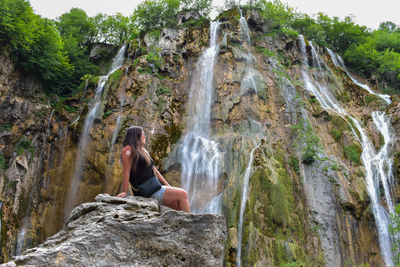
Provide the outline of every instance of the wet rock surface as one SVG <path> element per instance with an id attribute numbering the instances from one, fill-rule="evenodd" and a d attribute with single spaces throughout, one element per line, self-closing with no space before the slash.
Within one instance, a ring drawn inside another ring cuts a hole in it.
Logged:
<path id="1" fill-rule="evenodd" d="M 222 266 L 224 245 L 226 234 L 225 219 L 220 215 L 194 215 L 168 209 L 160 209 L 157 201 L 149 198 L 133 197 L 122 198 L 112 197 L 107 194 L 101 194 L 96 197 L 96 202 L 84 203 L 73 210 L 66 224 L 60 232 L 49 238 L 41 245 L 27 251 L 12 261 L 1 266 Z"/>

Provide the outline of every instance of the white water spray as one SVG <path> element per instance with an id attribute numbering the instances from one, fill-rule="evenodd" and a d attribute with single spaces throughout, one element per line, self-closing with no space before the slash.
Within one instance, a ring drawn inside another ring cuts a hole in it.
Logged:
<path id="1" fill-rule="evenodd" d="M 114 59 L 109 72 L 105 76 L 101 76 L 96 90 L 91 109 L 88 111 L 80 137 L 78 147 L 73 175 L 69 188 L 65 204 L 64 211 L 64 221 L 67 221 L 70 211 L 75 207 L 75 200 L 78 193 L 82 173 L 83 173 L 86 161 L 86 151 L 88 146 L 89 140 L 89 132 L 93 125 L 95 119 L 98 115 L 98 109 L 100 105 L 101 101 L 101 96 L 105 85 L 110 75 L 121 67 L 123 62 L 126 49 L 125 43 L 120 49 Z"/>
<path id="2" fill-rule="evenodd" d="M 180 153 L 179 159 L 182 166 L 182 174 L 181 178 L 183 188 L 188 192 L 191 209 L 193 213 L 201 213 L 206 210 L 219 210 L 219 208 L 212 205 L 219 205 L 218 201 L 212 201 L 218 195 L 219 173 L 219 167 L 221 163 L 221 157 L 217 144 L 210 136 L 210 122 L 212 99 L 214 93 L 213 80 L 214 67 L 217 55 L 219 51 L 219 45 L 217 44 L 220 22 L 211 22 L 210 29 L 210 46 L 202 54 L 196 66 L 195 72 L 193 76 L 188 105 L 189 108 L 188 131 L 184 137 Z"/>

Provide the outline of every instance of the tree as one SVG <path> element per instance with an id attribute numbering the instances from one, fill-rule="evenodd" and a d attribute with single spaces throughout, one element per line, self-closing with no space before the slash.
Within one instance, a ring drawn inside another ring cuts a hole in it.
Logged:
<path id="1" fill-rule="evenodd" d="M 42 82 L 44 89 L 48 91 L 64 92 L 67 91 L 64 77 L 73 71 L 73 66 L 69 63 L 69 59 L 64 49 L 64 44 L 53 22 L 47 19 L 44 19 L 37 15 L 35 15 L 36 26 L 35 35 L 33 42 L 28 49 L 21 47 L 18 48 L 16 53 L 18 58 L 19 64 L 26 70 L 30 72 L 35 73 Z"/>
<path id="2" fill-rule="evenodd" d="M 112 16 L 108 16 L 103 14 L 98 14 L 93 18 L 93 22 L 97 27 L 97 31 L 96 42 L 105 43 L 113 45 L 119 45 L 129 36 L 132 31 L 132 26 L 128 17 L 124 17 L 121 13 L 116 13 L 118 14 Z"/>
<path id="3" fill-rule="evenodd" d="M 30 5 L 28 1 L 20 0 L 0 0 L 0 42 L 3 46 L 6 45 L 13 49 L 20 47 L 25 49 L 29 49 L 30 45 L 34 42 L 36 32 L 36 18 Z"/>
<path id="4" fill-rule="evenodd" d="M 174 27 L 177 23 L 176 19 L 179 9 L 180 4 L 179 0 L 147 0 L 142 3 L 138 5 L 131 17 L 132 24 L 136 27 L 143 32 L 149 32 L 150 30 L 159 29 L 166 27 Z"/>
<path id="5" fill-rule="evenodd" d="M 199 12 L 200 15 L 206 17 L 210 14 L 212 6 L 212 0 L 181 0 L 181 8 L 182 10 L 189 9 L 195 10 Z"/>
<path id="6" fill-rule="evenodd" d="M 268 25 L 274 30 L 278 30 L 285 27 L 289 26 L 289 25 L 293 18 L 293 9 L 288 6 L 283 4 L 280 0 L 269 1 L 261 0 L 252 2 L 252 6 L 253 4 L 255 8 L 261 9 L 261 14 L 267 21 Z"/>
<path id="7" fill-rule="evenodd" d="M 400 30 L 399 26 L 394 23 L 390 21 L 388 21 L 380 23 L 379 30 L 389 32 L 395 32 Z"/>
<path id="8" fill-rule="evenodd" d="M 97 34 L 96 27 L 89 18 L 86 13 L 81 9 L 77 8 L 73 8 L 68 12 L 63 14 L 58 18 L 57 25 L 61 35 L 64 38 L 71 37 L 75 39 L 78 43 L 78 44 L 82 46 L 90 44 L 93 40 Z"/>

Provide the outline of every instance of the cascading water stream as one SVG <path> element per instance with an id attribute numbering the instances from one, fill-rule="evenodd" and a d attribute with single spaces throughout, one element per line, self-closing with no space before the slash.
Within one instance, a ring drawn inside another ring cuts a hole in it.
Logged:
<path id="1" fill-rule="evenodd" d="M 182 146 L 180 151 L 179 160 L 182 166 L 182 186 L 188 192 L 190 205 L 192 212 L 197 213 L 203 212 L 206 210 L 219 210 L 220 202 L 214 200 L 218 193 L 219 175 L 219 167 L 221 163 L 221 156 L 216 142 L 209 137 L 210 131 L 210 125 L 211 109 L 213 93 L 213 79 L 214 67 L 217 55 L 219 51 L 219 45 L 217 44 L 220 22 L 211 22 L 210 29 L 210 46 L 202 54 L 196 66 L 195 72 L 193 76 L 188 105 L 189 112 L 187 132 L 183 139 Z"/>
<path id="2" fill-rule="evenodd" d="M 393 204 L 391 196 L 390 188 L 393 184 L 392 163 L 389 149 L 392 142 L 392 138 L 390 130 L 390 120 L 384 113 L 376 111 L 372 112 L 372 118 L 376 127 L 384 137 L 384 144 L 377 154 L 374 147 L 368 136 L 358 120 L 351 116 L 343 109 L 335 98 L 328 92 L 327 88 L 321 88 L 317 82 L 315 82 L 316 86 L 312 83 L 308 70 L 307 57 L 305 47 L 305 42 L 303 37 L 299 35 L 300 48 L 303 58 L 303 66 L 302 75 L 305 82 L 305 88 L 314 93 L 323 108 L 331 110 L 338 114 L 348 122 L 353 133 L 361 143 L 362 149 L 361 159 L 366 170 L 365 178 L 367 186 L 367 191 L 370 198 L 375 221 L 377 226 L 380 247 L 384 262 L 388 266 L 393 266 L 391 243 L 392 238 L 389 233 L 389 221 L 390 215 L 393 211 Z M 385 199 L 389 212 L 385 210 L 381 203 L 379 184 L 382 183 Z M 311 48 L 312 56 L 318 58 L 318 54 L 315 54 L 315 50 Z M 346 71 L 349 76 L 358 86 L 360 83 L 350 76 L 350 74 Z M 350 118 L 354 124 L 353 126 L 345 117 Z M 354 128 L 356 128 L 361 137 L 360 140 Z M 341 61 L 335 57 L 334 64 Z M 333 59 L 335 55 L 328 50 Z M 369 87 L 364 84 L 363 88 Z M 323 73 L 320 67 L 319 72 Z M 345 69 L 344 64 L 341 68 Z M 375 94 L 369 89 L 369 92 Z"/>
<path id="3" fill-rule="evenodd" d="M 45 141 L 46 139 L 50 133 L 50 129 L 51 121 L 55 110 L 54 108 L 51 112 L 48 122 L 47 127 L 45 133 Z"/>
<path id="4" fill-rule="evenodd" d="M 73 175 L 69 188 L 65 204 L 64 211 L 64 221 L 68 218 L 70 212 L 75 205 L 75 200 L 79 189 L 79 185 L 81 181 L 81 176 L 84 170 L 84 166 L 86 161 L 86 152 L 89 141 L 89 132 L 93 125 L 94 121 L 98 114 L 98 109 L 100 105 L 101 101 L 101 96 L 105 85 L 110 75 L 111 74 L 122 66 L 126 49 L 125 43 L 120 49 L 114 59 L 109 72 L 105 76 L 101 76 L 96 90 L 94 98 L 92 102 L 91 109 L 88 111 L 80 137 L 78 147 Z"/>
<path id="5" fill-rule="evenodd" d="M 375 92 L 367 85 L 360 82 L 351 75 L 347 69 L 344 63 L 344 60 L 338 55 L 334 53 L 333 52 L 333 51 L 328 48 L 328 52 L 333 62 L 336 67 L 341 67 L 355 84 L 362 88 L 366 90 L 371 94 L 375 95 L 381 98 L 388 104 L 390 104 L 391 103 L 390 96 L 385 94 L 379 94 Z"/>
<path id="6" fill-rule="evenodd" d="M 245 18 L 243 16 L 241 8 L 240 11 L 240 18 L 239 20 L 241 32 L 245 37 L 245 41 L 248 47 L 250 47 L 251 42 L 250 35 L 250 31 L 247 23 Z"/>
<path id="7" fill-rule="evenodd" d="M 120 102 L 119 110 L 118 113 L 116 121 L 115 129 L 114 129 L 110 143 L 110 150 L 111 150 L 115 143 L 119 132 L 119 129 L 121 121 L 121 116 L 123 108 L 124 103 L 124 99 L 123 98 Z"/>
<path id="8" fill-rule="evenodd" d="M 241 83 L 241 94 L 244 94 L 248 88 L 253 89 L 258 94 L 258 90 L 256 80 L 257 76 L 257 72 L 254 70 L 252 65 L 254 64 L 255 60 L 254 56 L 250 53 L 251 47 L 250 31 L 246 20 L 242 14 L 242 10 L 240 10 L 240 16 L 241 14 L 239 21 L 241 34 L 243 41 L 243 43 L 247 51 L 247 52 L 244 56 L 246 60 L 246 67 L 244 76 Z"/>
<path id="9" fill-rule="evenodd" d="M 241 252 L 242 248 L 243 230 L 244 214 L 248 197 L 249 195 L 249 181 L 252 167 L 253 163 L 254 155 L 255 150 L 261 145 L 257 144 L 251 151 L 249 160 L 245 173 L 242 187 L 243 189 L 241 198 L 241 202 L 239 218 L 237 233 L 238 231 L 238 245 L 236 261 L 236 265 L 237 267 L 241 267 Z"/>

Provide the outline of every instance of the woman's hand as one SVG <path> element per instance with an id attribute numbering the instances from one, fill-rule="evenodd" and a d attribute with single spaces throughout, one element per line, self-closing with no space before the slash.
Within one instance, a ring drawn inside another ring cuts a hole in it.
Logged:
<path id="1" fill-rule="evenodd" d="M 119 194 L 118 193 L 117 197 L 126 197 L 127 193 L 125 192 L 123 192 Z"/>

